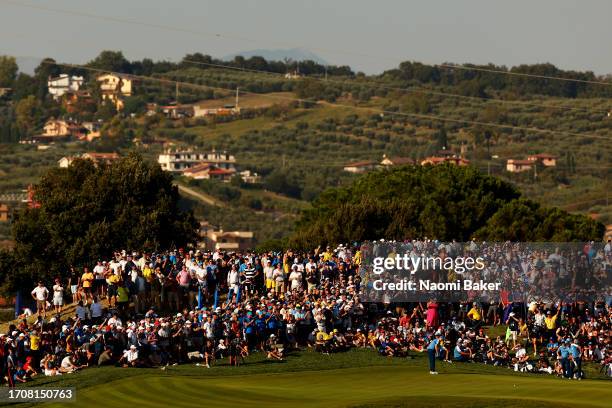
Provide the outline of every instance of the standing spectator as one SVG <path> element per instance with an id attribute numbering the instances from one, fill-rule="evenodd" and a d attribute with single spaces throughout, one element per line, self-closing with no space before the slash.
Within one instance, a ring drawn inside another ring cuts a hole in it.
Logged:
<path id="1" fill-rule="evenodd" d="M 39 317 L 42 311 L 42 317 L 46 317 L 47 302 L 47 298 L 49 293 L 48 289 L 45 287 L 42 281 L 39 281 L 37 286 L 32 290 L 31 294 L 33 298 L 36 302 L 37 308 L 37 313 Z"/>
<path id="2" fill-rule="evenodd" d="M 87 303 L 88 298 L 93 300 L 93 294 L 92 289 L 93 287 L 94 277 L 93 273 L 89 271 L 88 267 L 84 267 L 83 270 L 84 271 L 81 277 L 81 283 L 84 293 L 85 303 Z"/>
<path id="3" fill-rule="evenodd" d="M 285 289 L 285 279 L 284 272 L 281 267 L 281 263 L 278 263 L 275 268 L 273 272 L 274 285 L 274 289 L 276 294 L 284 293 Z"/>
<path id="4" fill-rule="evenodd" d="M 232 265 L 231 269 L 227 277 L 227 284 L 229 289 L 227 297 L 227 304 L 230 304 L 233 300 L 234 295 L 237 297 L 236 301 L 238 301 L 239 292 L 240 288 L 239 283 L 240 275 L 235 265 Z"/>
<path id="5" fill-rule="evenodd" d="M 303 276 L 301 271 L 299 270 L 298 265 L 294 264 L 292 267 L 292 271 L 288 279 L 291 285 L 290 289 L 293 290 L 301 291 L 302 287 L 302 280 Z"/>
<path id="6" fill-rule="evenodd" d="M 52 299 L 56 314 L 61 314 L 64 300 L 64 288 L 61 284 L 60 278 L 56 278 L 55 283 L 53 287 L 53 295 Z"/>
<path id="7" fill-rule="evenodd" d="M 105 293 L 105 282 L 106 284 L 105 273 L 106 269 L 105 262 L 98 261 L 96 265 L 93 269 L 94 278 L 93 290 L 94 294 L 100 297 L 104 297 Z"/>
<path id="8" fill-rule="evenodd" d="M 68 285 L 70 289 L 72 297 L 72 303 L 76 303 L 79 299 L 80 278 L 76 271 L 74 267 L 70 267 L 70 269 L 68 281 Z"/>

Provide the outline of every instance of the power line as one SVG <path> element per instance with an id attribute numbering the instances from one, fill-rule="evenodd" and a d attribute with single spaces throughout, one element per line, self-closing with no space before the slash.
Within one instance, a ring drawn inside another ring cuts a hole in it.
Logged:
<path id="1" fill-rule="evenodd" d="M 452 118 L 433 115 L 402 112 L 398 112 L 369 107 L 357 106 L 332 102 L 315 101 L 274 94 L 259 93 L 248 91 L 240 91 L 244 94 L 256 95 L 269 98 L 293 101 L 317 105 L 367 111 L 384 115 L 401 116 L 416 118 L 421 119 L 488 127 L 503 129 L 518 130 L 541 133 L 550 133 L 568 136 L 583 137 L 610 140 L 612 137 L 590 134 L 585 134 L 563 131 L 501 124 L 495 123 Z M 139 75 L 127 74 L 75 64 L 60 63 L 54 62 L 54 65 L 86 70 L 103 73 L 109 73 L 114 75 L 131 77 L 145 81 L 154 81 L 176 85 L 177 83 L 181 86 L 199 89 L 208 89 L 228 91 L 234 91 L 227 88 L 218 87 L 207 85 L 203 85 L 163 78 Z"/>
<path id="2" fill-rule="evenodd" d="M 556 105 L 538 104 L 530 102 L 513 100 L 507 100 L 495 98 L 470 96 L 436 91 L 425 88 L 404 88 L 391 86 L 377 82 L 370 83 L 362 81 L 344 81 L 332 79 L 326 79 L 313 76 L 307 78 L 323 82 L 374 87 L 382 89 L 404 92 L 428 94 L 445 97 L 449 97 L 462 99 L 493 102 L 503 104 L 512 104 L 550 109 L 569 110 L 607 114 L 609 111 L 562 105 Z M 258 73 L 278 76 L 282 76 L 282 73 L 238 67 L 226 65 L 184 59 L 180 62 L 185 62 L 193 64 L 207 66 L 222 69 L 226 69 L 254 73 Z"/>
<path id="3" fill-rule="evenodd" d="M 368 54 L 337 49 L 331 49 L 319 47 L 313 47 L 295 44 L 274 40 L 260 40 L 255 38 L 195 30 L 187 28 L 147 22 L 129 19 L 82 12 L 77 11 L 18 2 L 11 0 L 0 0 L 5 3 L 15 6 L 22 7 L 44 11 L 89 18 L 118 23 L 142 26 L 157 29 L 180 32 L 213 38 L 254 43 L 262 43 L 273 44 L 279 46 L 307 48 L 316 51 L 364 57 L 374 59 L 382 59 L 397 62 L 403 62 L 399 59 L 386 56 Z M 612 82 L 604 81 L 585 80 L 565 77 L 543 75 L 524 73 L 512 71 L 483 68 L 466 65 L 442 64 L 422 64 L 425 66 L 431 66 L 446 69 L 457 69 L 469 71 L 476 71 L 515 76 L 591 84 L 596 85 L 612 86 Z"/>

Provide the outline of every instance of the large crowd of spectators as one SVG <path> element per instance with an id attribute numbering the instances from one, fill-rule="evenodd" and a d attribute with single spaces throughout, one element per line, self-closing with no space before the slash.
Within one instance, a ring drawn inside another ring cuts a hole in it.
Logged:
<path id="1" fill-rule="evenodd" d="M 175 251 L 159 254 L 119 251 L 110 259 L 81 269 L 73 268 L 49 285 L 42 281 L 30 292 L 37 310 L 25 309 L 17 324 L 11 324 L 7 332 L 0 334 L 0 379 L 11 386 L 39 375 L 51 376 L 67 374 L 90 366 L 155 367 L 189 363 L 209 367 L 224 358 L 233 366 L 239 366 L 250 353 L 263 353 L 268 359 L 283 360 L 288 351 L 308 347 L 323 353 L 332 353 L 354 348 L 370 348 L 387 357 L 411 357 L 418 353 L 428 353 L 433 374 L 436 361 L 477 363 L 508 367 L 517 371 L 537 372 L 582 379 L 584 362 L 594 363 L 605 375 L 612 375 L 612 310 L 609 298 L 590 302 L 553 299 L 541 302 L 520 303 L 499 298 L 488 301 L 387 303 L 383 302 L 364 302 L 362 278 L 359 269 L 363 261 L 360 246 L 321 247 L 309 253 L 289 251 L 281 253 Z M 609 242 L 603 253 L 603 261 L 608 269 L 612 263 L 612 253 Z M 69 314 L 64 309 L 66 300 L 72 301 Z"/>

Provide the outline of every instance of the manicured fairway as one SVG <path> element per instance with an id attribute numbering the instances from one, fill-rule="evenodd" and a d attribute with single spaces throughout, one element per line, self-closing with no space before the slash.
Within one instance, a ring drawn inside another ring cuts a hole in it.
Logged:
<path id="1" fill-rule="evenodd" d="M 386 367 L 352 368 L 330 370 L 223 376 L 168 375 L 164 372 L 134 376 L 87 388 L 78 391 L 78 405 L 89 407 L 103 406 L 110 407 L 170 407 L 174 406 L 227 407 L 241 406 L 286 407 L 394 406 L 459 406 L 486 407 L 490 406 L 551 407 L 609 407 L 612 400 L 612 382 L 595 380 L 578 382 L 538 376 L 520 376 L 509 371 L 499 375 L 468 373 L 449 367 L 437 376 L 431 376 L 425 371 L 406 366 L 390 366 Z"/>

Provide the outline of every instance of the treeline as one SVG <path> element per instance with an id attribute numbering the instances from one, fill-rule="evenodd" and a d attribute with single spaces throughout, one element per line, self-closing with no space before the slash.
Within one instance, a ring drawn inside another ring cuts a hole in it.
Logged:
<path id="1" fill-rule="evenodd" d="M 147 76 L 182 69 L 196 67 L 203 69 L 215 68 L 214 65 L 220 65 L 249 70 L 262 71 L 274 73 L 299 73 L 305 75 L 324 75 L 327 71 L 328 75 L 341 76 L 353 76 L 354 72 L 347 66 L 323 65 L 311 60 L 299 61 L 288 60 L 282 61 L 269 61 L 262 57 L 256 56 L 248 58 L 237 56 L 232 60 L 225 60 L 214 58 L 209 55 L 198 53 L 188 54 L 178 63 L 166 61 L 157 61 L 147 58 L 130 62 L 119 51 L 102 51 L 98 57 L 88 63 L 90 67 L 129 74 Z"/>
<path id="2" fill-rule="evenodd" d="M 456 68 L 452 68 L 452 64 L 442 64 L 445 66 L 435 66 L 427 65 L 417 62 L 406 61 L 401 63 L 398 68 L 386 71 L 380 76 L 383 80 L 398 81 L 406 83 L 419 83 L 452 86 L 458 88 L 464 95 L 473 96 L 487 96 L 490 91 L 502 91 L 518 95 L 542 95 L 573 98 L 582 97 L 612 97 L 612 88 L 579 81 L 606 81 L 606 79 L 596 76 L 593 72 L 587 71 L 583 72 L 563 70 L 549 63 L 541 64 L 521 65 L 509 68 L 492 64 L 482 65 L 466 64 Z M 534 77 L 530 75 L 569 78 L 577 81 L 566 81 Z M 500 74 L 492 71 L 499 71 L 518 74 L 526 74 L 530 76 Z"/>
<path id="3" fill-rule="evenodd" d="M 288 245 L 295 247 L 311 248 L 323 244 L 333 244 L 384 238 L 392 240 L 421 239 L 425 237 L 447 241 L 453 240 L 464 241 L 474 238 L 488 241 L 561 242 L 599 240 L 603 237 L 604 225 L 586 216 L 570 214 L 557 208 L 544 207 L 532 201 L 524 199 L 514 186 L 497 178 L 485 175 L 472 167 L 460 167 L 452 165 L 436 166 L 409 166 L 370 173 L 361 177 L 348 187 L 333 188 L 325 191 L 313 203 L 312 208 L 305 211 Z"/>

